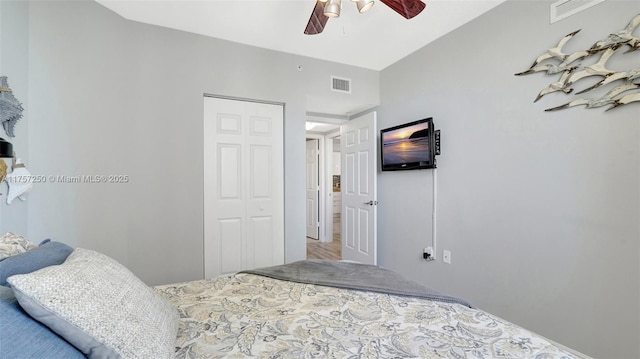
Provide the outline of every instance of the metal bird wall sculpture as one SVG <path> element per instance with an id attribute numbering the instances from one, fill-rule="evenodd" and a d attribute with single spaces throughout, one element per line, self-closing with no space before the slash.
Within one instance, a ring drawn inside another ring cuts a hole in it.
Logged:
<path id="1" fill-rule="evenodd" d="M 571 75 L 571 71 L 567 71 L 562 74 L 559 81 L 551 83 L 548 87 L 540 91 L 534 102 L 536 102 L 541 99 L 544 95 L 555 92 L 560 91 L 568 94 L 572 92 L 572 88 L 569 88 L 568 80 Z"/>
<path id="2" fill-rule="evenodd" d="M 640 102 L 640 93 L 632 93 L 634 94 L 629 94 L 625 95 L 618 99 L 614 101 L 612 106 L 605 111 L 608 111 L 614 108 L 634 102 Z"/>
<path id="3" fill-rule="evenodd" d="M 640 13 L 631 20 L 625 29 L 613 34 L 610 34 L 608 38 L 597 42 L 591 47 L 590 51 L 598 51 L 618 45 L 627 45 L 631 47 L 627 52 L 634 51 L 640 49 L 640 38 L 634 37 L 632 35 L 634 31 L 640 24 Z"/>
<path id="4" fill-rule="evenodd" d="M 579 98 L 569 102 L 563 105 L 551 108 L 545 109 L 545 111 L 554 111 L 580 105 L 586 105 L 587 108 L 595 108 L 604 106 L 612 104 L 616 101 L 615 97 L 624 92 L 631 90 L 640 88 L 640 84 L 630 82 L 618 86 L 611 90 L 606 94 L 599 98 Z"/>
<path id="5" fill-rule="evenodd" d="M 22 116 L 23 108 L 21 103 L 14 96 L 11 89 L 8 84 L 7 77 L 3 75 L 0 79 L 0 121 L 2 124 L 6 133 L 10 137 L 15 137 L 14 132 L 14 127 L 17 122 Z"/>
<path id="6" fill-rule="evenodd" d="M 640 67 L 626 71 L 616 72 L 606 76 L 604 79 L 598 82 L 592 86 L 576 93 L 576 95 L 583 93 L 613 82 L 619 80 L 623 79 L 628 82 L 630 82 L 640 78 Z"/>
<path id="7" fill-rule="evenodd" d="M 566 66 L 578 60 L 584 59 L 585 58 L 593 54 L 593 53 L 587 50 L 581 50 L 583 51 L 579 51 L 575 52 L 564 59 L 564 61 L 558 66 Z"/>
<path id="8" fill-rule="evenodd" d="M 640 83 L 635 81 L 640 78 L 640 68 L 634 68 L 624 71 L 613 70 L 605 66 L 612 56 L 637 56 L 627 54 L 640 49 L 640 38 L 633 36 L 634 31 L 640 26 L 640 14 L 637 14 L 624 29 L 594 43 L 590 48 L 568 54 L 563 52 L 564 46 L 582 30 L 575 31 L 564 36 L 555 47 L 549 49 L 539 56 L 527 70 L 514 74 L 520 76 L 540 72 L 549 75 L 561 74 L 559 78 L 540 91 L 534 101 L 536 102 L 549 93 L 560 92 L 568 94 L 573 92 L 573 85 L 579 80 L 587 78 L 601 78 L 594 84 L 574 94 L 578 95 L 618 82 L 623 82 L 599 97 L 578 98 L 559 106 L 549 108 L 544 111 L 554 111 L 582 105 L 586 108 L 596 108 L 611 105 L 606 111 L 635 102 L 640 102 Z M 599 59 L 593 64 L 582 66 L 581 61 L 593 58 Z M 622 95 L 621 94 L 629 91 L 635 92 Z M 627 49 L 623 52 L 617 50 Z"/>
<path id="9" fill-rule="evenodd" d="M 562 52 L 562 49 L 567 42 L 582 30 L 577 30 L 563 37 L 557 45 L 557 46 L 549 49 L 544 53 L 537 58 L 531 66 L 530 69 L 534 67 L 543 61 L 549 59 L 556 58 L 563 61 L 570 55 Z"/>
<path id="10" fill-rule="evenodd" d="M 558 65 L 554 64 L 543 64 L 537 65 L 525 71 L 514 74 L 518 76 L 524 75 L 536 72 L 545 72 L 550 75 L 562 72 L 571 72 L 579 66 L 569 66 L 570 62 L 565 64 L 564 62 Z"/>
<path id="11" fill-rule="evenodd" d="M 575 82 L 583 78 L 587 77 L 596 76 L 600 76 L 605 77 L 615 73 L 615 71 L 606 68 L 605 65 L 608 60 L 612 56 L 619 46 L 608 48 L 603 52 L 599 60 L 595 64 L 591 65 L 585 67 L 581 70 L 572 74 L 567 81 L 567 86 L 571 86 Z"/>

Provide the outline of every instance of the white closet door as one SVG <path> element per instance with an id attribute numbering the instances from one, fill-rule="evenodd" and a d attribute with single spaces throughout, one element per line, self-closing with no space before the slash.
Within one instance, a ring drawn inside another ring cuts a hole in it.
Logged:
<path id="1" fill-rule="evenodd" d="M 283 115 L 283 107 L 279 105 L 206 97 L 204 101 L 204 266 L 206 278 L 241 270 L 284 263 Z"/>

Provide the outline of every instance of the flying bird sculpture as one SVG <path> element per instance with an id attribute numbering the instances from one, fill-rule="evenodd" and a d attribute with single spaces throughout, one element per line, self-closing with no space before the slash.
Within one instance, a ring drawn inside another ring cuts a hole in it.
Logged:
<path id="1" fill-rule="evenodd" d="M 575 31 L 564 36 L 555 47 L 548 49 L 541 55 L 537 57 L 529 69 L 515 74 L 517 76 L 540 72 L 550 75 L 561 73 L 560 78 L 540 91 L 534 102 L 538 101 L 547 94 L 561 91 L 567 94 L 574 92 L 573 85 L 581 79 L 595 77 L 597 82 L 582 90 L 574 93 L 580 94 L 611 84 L 619 80 L 623 82 L 600 97 L 578 98 L 559 106 L 549 108 L 544 111 L 553 111 L 578 106 L 593 108 L 611 105 L 607 110 L 635 102 L 640 102 L 640 83 L 636 80 L 640 79 L 640 68 L 634 68 L 624 71 L 614 70 L 606 67 L 611 57 L 621 48 L 629 48 L 625 53 L 640 50 L 640 37 L 636 37 L 632 34 L 640 27 L 640 14 L 636 14 L 624 29 L 608 36 L 608 37 L 595 43 L 588 49 L 567 54 L 563 50 L 568 41 L 572 39 L 580 30 Z M 598 58 L 596 62 L 589 65 L 582 66 L 582 60 Z M 620 95 L 629 90 L 633 90 L 631 94 Z M 554 61 L 545 61 L 550 59 Z"/>
<path id="2" fill-rule="evenodd" d="M 3 75 L 0 79 L 0 121 L 2 124 L 6 133 L 10 137 L 15 137 L 14 132 L 14 127 L 17 122 L 22 116 L 23 108 L 21 103 L 14 96 L 11 89 L 8 84 L 7 77 Z"/>
<path id="3" fill-rule="evenodd" d="M 567 86 L 570 86 L 577 81 L 583 78 L 593 76 L 599 76 L 606 77 L 616 72 L 608 69 L 604 66 L 609 59 L 615 52 L 620 45 L 614 46 L 616 47 L 607 48 L 598 61 L 594 64 L 587 66 L 583 69 L 579 71 L 572 74 L 567 81 Z"/>
<path id="4" fill-rule="evenodd" d="M 614 108 L 634 102 L 640 102 L 640 93 L 632 93 L 634 94 L 629 94 L 625 95 L 618 99 L 613 102 L 612 106 L 607 109 L 606 111 L 608 111 Z"/>
<path id="5" fill-rule="evenodd" d="M 581 51 L 577 51 L 567 56 L 559 66 L 566 66 L 578 60 L 580 60 L 590 56 L 594 53 L 588 50 L 583 50 Z"/>
<path id="6" fill-rule="evenodd" d="M 579 66 L 570 66 L 569 67 L 570 63 L 561 63 L 560 65 L 552 64 L 544 63 L 546 64 L 540 64 L 533 67 L 525 71 L 514 74 L 518 76 L 529 74 L 537 72 L 545 72 L 548 74 L 554 74 L 562 72 L 571 72 Z"/>
<path id="7" fill-rule="evenodd" d="M 541 91 L 540 92 L 534 101 L 535 103 L 539 100 L 544 96 L 550 93 L 561 91 L 568 94 L 574 91 L 568 87 L 568 79 L 571 75 L 571 71 L 565 71 L 561 76 L 559 80 L 550 84 L 549 86 Z"/>
<path id="8" fill-rule="evenodd" d="M 566 71 L 572 71 L 579 67 L 580 64 L 569 66 L 574 62 L 592 55 L 592 52 L 586 50 L 575 52 L 569 55 L 564 54 L 560 57 L 565 57 L 560 64 L 547 63 L 541 64 L 537 64 L 540 57 L 534 62 L 534 65 L 527 70 L 514 75 L 519 76 L 529 74 L 537 72 L 545 72 L 548 74 L 554 74 Z M 581 30 L 575 31 L 577 32 Z"/>
<path id="9" fill-rule="evenodd" d="M 586 108 L 595 108 L 604 106 L 612 104 L 616 101 L 615 97 L 627 91 L 635 89 L 640 88 L 640 84 L 630 82 L 616 87 L 603 96 L 599 98 L 582 98 L 576 99 L 567 103 L 563 105 L 551 108 L 545 109 L 545 111 L 554 111 L 568 108 L 581 105 L 586 105 Z"/>
<path id="10" fill-rule="evenodd" d="M 605 76 L 606 77 L 592 86 L 581 91 L 576 93 L 576 95 L 583 93 L 619 80 L 623 79 L 627 82 L 630 82 L 640 78 L 640 67 L 626 71 L 622 71 L 613 73 L 609 75 Z"/>
<path id="11" fill-rule="evenodd" d="M 627 45 L 631 47 L 627 52 L 634 51 L 640 49 L 640 38 L 632 36 L 633 32 L 640 24 L 640 13 L 631 20 L 624 30 L 618 32 L 613 34 L 610 34 L 608 38 L 597 42 L 589 50 L 595 52 L 599 51 L 619 45 Z"/>
<path id="12" fill-rule="evenodd" d="M 544 53 L 538 57 L 530 67 L 530 69 L 536 66 L 541 62 L 548 59 L 556 58 L 562 61 L 570 55 L 562 52 L 562 49 L 567 42 L 582 30 L 577 30 L 563 37 L 558 44 L 554 47 L 549 49 Z"/>

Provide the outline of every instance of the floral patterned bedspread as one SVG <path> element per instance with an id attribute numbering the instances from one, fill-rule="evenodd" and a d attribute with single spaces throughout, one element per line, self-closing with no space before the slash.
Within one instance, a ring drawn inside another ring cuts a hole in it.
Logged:
<path id="1" fill-rule="evenodd" d="M 574 354 L 555 346 L 545 339 L 515 325 L 482 311 L 455 304 L 408 297 L 288 282 L 250 274 L 237 274 L 233 276 L 154 287 L 157 291 L 178 309 L 181 317 L 176 345 L 176 358 L 185 358 L 407 358 L 577 358 Z"/>

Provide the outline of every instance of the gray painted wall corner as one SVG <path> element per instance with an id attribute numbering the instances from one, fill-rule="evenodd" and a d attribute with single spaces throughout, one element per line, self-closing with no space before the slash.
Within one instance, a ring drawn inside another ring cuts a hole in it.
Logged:
<path id="1" fill-rule="evenodd" d="M 381 72 L 380 128 L 431 116 L 442 131 L 443 154 L 438 160 L 438 247 L 452 251 L 452 264 L 427 263 L 420 258 L 420 252 L 431 240 L 431 174 L 427 171 L 379 174 L 379 242 L 380 264 L 403 272 L 418 281 L 467 299 L 486 310 L 594 357 L 621 358 L 640 357 L 637 341 L 640 336 L 640 228 L 640 171 L 640 124 L 636 104 L 605 113 L 603 109 L 574 108 L 550 113 L 543 110 L 569 101 L 563 94 L 551 94 L 534 104 L 534 97 L 551 79 L 540 74 L 518 77 L 512 75 L 527 68 L 536 57 L 568 33 L 583 29 L 566 47 L 570 50 L 580 50 L 623 28 L 640 9 L 637 1 L 609 1 L 559 22 L 549 25 L 549 1 L 508 1 Z M 616 66 L 637 67 L 639 52 L 617 59 Z"/>

